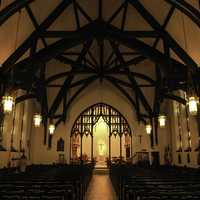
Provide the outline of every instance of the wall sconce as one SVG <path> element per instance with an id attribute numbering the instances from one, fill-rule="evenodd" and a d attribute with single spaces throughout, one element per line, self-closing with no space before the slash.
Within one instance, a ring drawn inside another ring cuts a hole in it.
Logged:
<path id="1" fill-rule="evenodd" d="M 35 113 L 33 118 L 34 122 L 34 126 L 36 127 L 40 127 L 42 120 L 42 116 L 40 114 L 36 113 L 36 115 Z"/>

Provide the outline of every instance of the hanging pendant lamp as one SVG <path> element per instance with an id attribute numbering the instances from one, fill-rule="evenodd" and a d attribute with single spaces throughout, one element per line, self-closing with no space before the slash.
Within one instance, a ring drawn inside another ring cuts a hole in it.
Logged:
<path id="1" fill-rule="evenodd" d="M 50 135 L 53 135 L 55 131 L 55 125 L 52 123 L 50 123 L 49 127 L 49 131 Z"/>
<path id="2" fill-rule="evenodd" d="M 158 118 L 159 124 L 159 125 L 162 129 L 163 128 L 166 126 L 166 122 L 167 118 L 165 115 L 161 114 L 161 116 L 160 114 Z"/>
<path id="3" fill-rule="evenodd" d="M 198 111 L 198 102 L 197 98 L 194 97 L 196 96 L 190 96 L 188 99 L 188 103 L 189 113 L 192 115 L 197 115 Z"/>
<path id="4" fill-rule="evenodd" d="M 14 102 L 14 98 L 12 96 L 6 95 L 2 97 L 2 99 L 3 109 L 4 113 L 11 113 L 13 108 Z"/>
<path id="5" fill-rule="evenodd" d="M 152 131 L 152 127 L 151 124 L 147 124 L 145 128 L 146 128 L 146 132 L 149 136 L 150 135 Z"/>

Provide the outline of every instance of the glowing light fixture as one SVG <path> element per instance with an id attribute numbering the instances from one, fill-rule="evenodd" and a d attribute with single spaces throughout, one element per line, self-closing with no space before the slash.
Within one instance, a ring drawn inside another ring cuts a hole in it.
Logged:
<path id="1" fill-rule="evenodd" d="M 160 127 L 163 128 L 166 126 L 166 116 L 164 115 L 159 115 L 158 119 Z"/>
<path id="2" fill-rule="evenodd" d="M 152 126 L 149 124 L 147 124 L 146 127 L 146 132 L 149 136 L 150 135 L 152 130 Z"/>
<path id="3" fill-rule="evenodd" d="M 5 97 L 4 95 L 2 99 L 3 109 L 5 113 L 9 113 L 12 112 L 13 107 L 14 103 L 14 98 L 12 96 L 6 95 Z"/>
<path id="4" fill-rule="evenodd" d="M 49 127 L 49 131 L 50 135 L 53 135 L 55 131 L 55 125 L 54 124 L 50 124 Z"/>
<path id="5" fill-rule="evenodd" d="M 198 102 L 197 98 L 196 98 L 193 96 L 192 96 L 188 98 L 188 101 L 189 111 L 191 115 L 197 115 L 198 109 Z"/>
<path id="6" fill-rule="evenodd" d="M 36 127 L 40 127 L 42 120 L 42 116 L 40 114 L 36 113 L 34 116 L 33 121 L 34 119 L 34 126 Z"/>

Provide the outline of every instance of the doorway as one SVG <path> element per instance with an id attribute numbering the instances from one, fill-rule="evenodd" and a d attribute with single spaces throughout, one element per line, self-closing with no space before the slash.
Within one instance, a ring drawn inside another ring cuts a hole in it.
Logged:
<path id="1" fill-rule="evenodd" d="M 152 166 L 157 167 L 160 165 L 160 157 L 159 152 L 153 152 L 151 153 L 152 159 Z"/>

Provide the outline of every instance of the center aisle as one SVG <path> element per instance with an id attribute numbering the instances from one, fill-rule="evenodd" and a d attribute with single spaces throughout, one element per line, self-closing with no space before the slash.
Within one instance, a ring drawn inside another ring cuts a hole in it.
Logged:
<path id="1" fill-rule="evenodd" d="M 116 195 L 113 187 L 108 174 L 94 174 L 90 183 L 88 189 L 86 196 L 86 200 L 117 200 Z"/>

